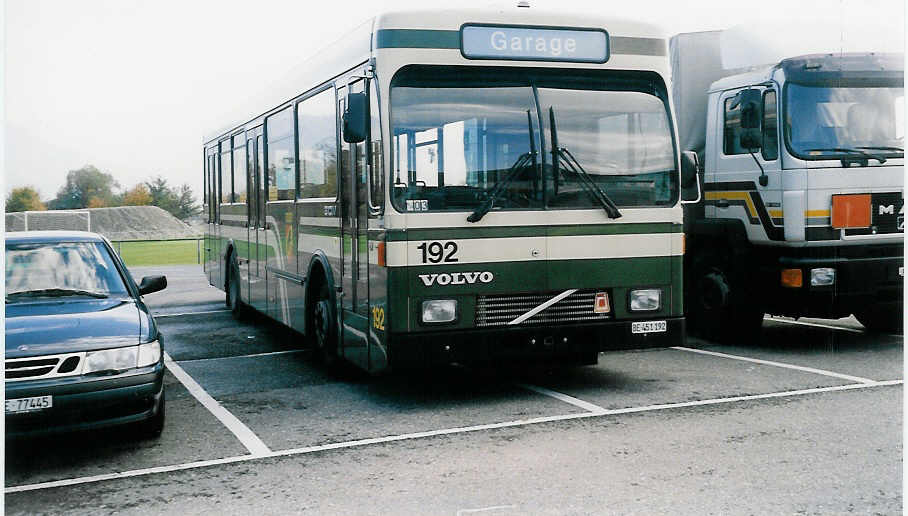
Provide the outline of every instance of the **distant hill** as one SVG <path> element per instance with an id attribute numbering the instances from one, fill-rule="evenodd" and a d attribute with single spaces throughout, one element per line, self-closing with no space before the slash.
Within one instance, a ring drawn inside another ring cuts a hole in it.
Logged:
<path id="1" fill-rule="evenodd" d="M 7 213 L 5 221 L 7 231 L 38 230 L 87 230 L 101 234 L 111 240 L 141 240 L 195 238 L 201 236 L 197 228 L 191 227 L 173 216 L 168 212 L 156 206 L 125 206 L 108 208 L 96 208 L 80 210 L 50 210 L 41 212 Z"/>

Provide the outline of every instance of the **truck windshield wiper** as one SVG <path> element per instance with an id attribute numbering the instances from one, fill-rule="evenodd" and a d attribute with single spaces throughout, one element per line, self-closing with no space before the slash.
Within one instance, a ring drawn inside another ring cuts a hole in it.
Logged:
<path id="1" fill-rule="evenodd" d="M 563 165 L 565 171 L 569 170 L 575 174 L 579 180 L 580 185 L 589 192 L 594 199 L 601 204 L 608 217 L 614 219 L 622 216 L 617 206 L 592 179 L 590 175 L 568 149 L 558 146 L 558 142 L 554 108 L 549 107 L 551 140 L 553 161 L 553 173 L 556 186 L 559 176 L 559 169 Z"/>
<path id="2" fill-rule="evenodd" d="M 9 293 L 5 296 L 7 303 L 11 298 L 26 297 L 56 297 L 79 296 L 86 296 L 101 299 L 110 297 L 105 293 L 74 289 L 49 288 L 47 289 L 41 289 L 20 291 Z"/>
<path id="3" fill-rule="evenodd" d="M 805 149 L 805 152 L 832 152 L 856 154 L 861 156 L 866 159 L 875 159 L 881 164 L 885 163 L 888 160 L 886 158 L 877 154 L 867 152 L 858 148 L 831 147 L 829 148 L 817 148 Z M 874 148 L 872 147 L 864 147 L 867 148 Z"/>
<path id="4" fill-rule="evenodd" d="M 520 155 L 508 170 L 505 176 L 498 181 L 489 192 L 487 198 L 467 217 L 467 221 L 473 223 L 477 222 L 483 218 L 493 207 L 496 200 L 507 190 L 507 186 L 530 164 L 534 170 L 537 168 L 537 154 L 535 144 L 533 137 L 532 122 L 530 111 L 527 109 L 528 126 L 530 145 L 530 151 Z"/>

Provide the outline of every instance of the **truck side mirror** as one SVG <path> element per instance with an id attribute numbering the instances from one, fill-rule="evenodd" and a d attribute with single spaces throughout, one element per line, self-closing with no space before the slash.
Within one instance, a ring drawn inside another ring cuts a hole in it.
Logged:
<path id="1" fill-rule="evenodd" d="M 343 138 L 346 143 L 358 143 L 362 142 L 366 139 L 368 128 L 368 119 L 367 98 L 365 93 L 361 92 L 357 93 L 348 93 L 343 118 Z"/>
<path id="2" fill-rule="evenodd" d="M 699 202 L 701 196 L 699 178 L 699 164 L 698 155 L 693 151 L 683 151 L 681 155 L 681 197 L 682 203 L 695 203 Z"/>
<path id="3" fill-rule="evenodd" d="M 741 107 L 740 113 L 741 125 L 742 129 L 760 129 L 762 116 L 761 109 L 762 98 L 760 90 L 749 88 L 738 92 L 738 103 Z"/>

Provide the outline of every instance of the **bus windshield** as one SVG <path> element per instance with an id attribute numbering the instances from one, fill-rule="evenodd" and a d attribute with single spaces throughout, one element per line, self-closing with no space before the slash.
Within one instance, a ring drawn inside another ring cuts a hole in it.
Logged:
<path id="1" fill-rule="evenodd" d="M 493 69 L 463 69 L 413 67 L 398 74 L 392 83 L 391 100 L 393 202 L 400 211 L 474 210 L 483 203 L 491 204 L 493 210 L 598 208 L 601 204 L 583 181 L 590 180 L 619 207 L 671 206 L 677 199 L 675 154 L 664 86 L 655 74 L 646 73 Z M 559 149 L 566 149 L 583 169 L 585 177 L 568 167 L 552 167 L 551 120 L 555 120 Z"/>
<path id="2" fill-rule="evenodd" d="M 839 85 L 835 86 L 805 85 L 791 83 L 786 86 L 786 134 L 791 152 L 802 159 L 836 159 L 858 155 L 878 155 L 886 157 L 902 156 L 904 144 L 904 87 L 876 87 Z"/>

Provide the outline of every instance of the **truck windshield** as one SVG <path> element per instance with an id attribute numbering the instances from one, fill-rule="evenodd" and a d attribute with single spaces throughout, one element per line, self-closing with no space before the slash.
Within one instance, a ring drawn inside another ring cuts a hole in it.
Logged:
<path id="1" fill-rule="evenodd" d="M 797 157 L 810 160 L 852 158 L 856 156 L 902 157 L 904 146 L 904 87 L 830 86 L 819 86 L 791 83 L 786 86 L 785 132 L 790 151 Z"/>
<path id="2" fill-rule="evenodd" d="M 396 75 L 391 88 L 392 170 L 393 200 L 399 211 L 473 211 L 485 204 L 492 210 L 601 208 L 601 203 L 574 173 L 561 167 L 556 177 L 551 146 L 550 107 L 557 116 L 558 146 L 569 150 L 599 188 L 619 207 L 635 207 L 673 205 L 677 197 L 675 154 L 664 84 L 655 74 L 615 72 L 473 68 L 412 67 Z"/>

